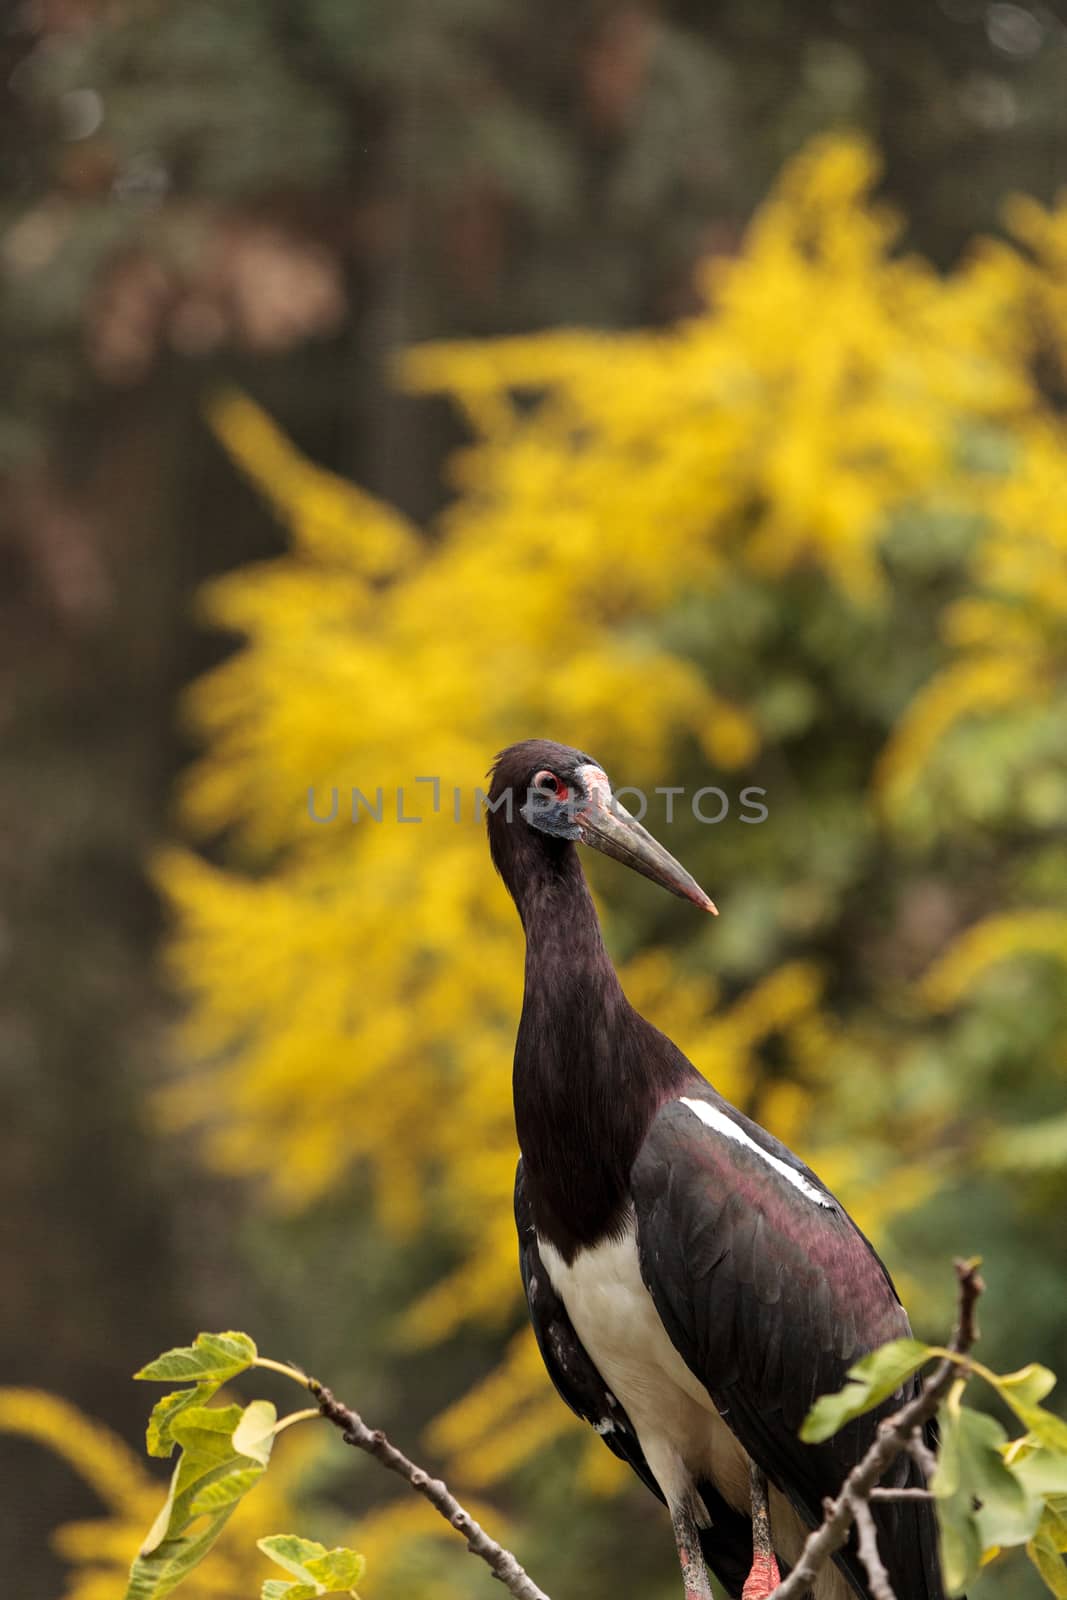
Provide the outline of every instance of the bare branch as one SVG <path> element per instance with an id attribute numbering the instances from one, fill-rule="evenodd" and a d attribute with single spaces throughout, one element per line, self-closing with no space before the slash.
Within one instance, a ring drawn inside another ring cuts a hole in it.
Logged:
<path id="1" fill-rule="evenodd" d="M 928 1480 L 932 1477 L 937 1465 L 936 1457 L 926 1444 L 920 1432 L 914 1432 L 908 1443 L 908 1451 L 919 1466 L 924 1478 Z"/>
<path id="2" fill-rule="evenodd" d="M 857 1530 L 859 1555 L 868 1575 L 873 1600 L 897 1600 L 889 1580 L 888 1573 L 881 1559 L 877 1541 L 877 1532 L 869 1504 L 865 1499 L 849 1499 Z"/>
<path id="3" fill-rule="evenodd" d="M 810 1534 L 794 1567 L 786 1579 L 774 1590 L 771 1600 L 801 1600 L 825 1564 L 847 1540 L 853 1521 L 857 1519 L 857 1506 L 868 1501 L 886 1470 L 903 1451 L 913 1450 L 917 1438 L 960 1373 L 958 1365 L 947 1359 L 940 1362 L 919 1395 L 880 1425 L 876 1439 L 864 1457 L 849 1474 L 836 1498 L 824 1501 L 824 1522 Z M 966 1354 L 978 1336 L 975 1315 L 976 1302 L 985 1287 L 974 1263 L 957 1261 L 958 1298 L 958 1326 L 949 1348 L 957 1355 Z M 875 1579 L 862 1551 L 862 1528 L 858 1528 L 862 1556 L 874 1589 Z M 892 1591 L 886 1587 L 882 1594 L 893 1600 Z"/>
<path id="4" fill-rule="evenodd" d="M 868 1497 L 870 1501 L 930 1501 L 935 1498 L 928 1489 L 911 1487 L 897 1488 L 887 1488 L 878 1486 L 872 1489 Z"/>
<path id="5" fill-rule="evenodd" d="M 382 1431 L 369 1428 L 357 1413 L 337 1400 L 329 1389 L 310 1378 L 308 1386 L 318 1403 L 321 1414 L 340 1429 L 346 1442 L 376 1458 L 382 1465 L 401 1476 L 435 1508 L 466 1540 L 468 1550 L 481 1558 L 516 1600 L 549 1600 L 548 1596 L 533 1582 L 513 1554 L 491 1538 L 453 1496 L 443 1481 L 432 1477 L 393 1446 Z"/>

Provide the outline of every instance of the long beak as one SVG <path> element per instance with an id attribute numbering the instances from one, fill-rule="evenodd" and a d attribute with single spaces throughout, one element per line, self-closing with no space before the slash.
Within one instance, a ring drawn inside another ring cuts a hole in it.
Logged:
<path id="1" fill-rule="evenodd" d="M 582 842 L 623 863 L 682 898 L 687 899 L 709 913 L 717 915 L 717 908 L 693 878 L 647 830 L 613 799 L 605 777 L 602 783 L 588 785 L 592 796 L 577 816 Z"/>

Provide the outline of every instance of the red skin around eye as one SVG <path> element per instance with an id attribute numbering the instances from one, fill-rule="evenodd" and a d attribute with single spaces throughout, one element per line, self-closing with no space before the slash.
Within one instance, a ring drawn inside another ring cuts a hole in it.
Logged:
<path id="1" fill-rule="evenodd" d="M 566 801 L 569 796 L 569 788 L 553 774 L 546 772 L 541 772 L 533 782 L 535 786 L 542 788 L 545 793 L 550 792 L 559 801 Z"/>

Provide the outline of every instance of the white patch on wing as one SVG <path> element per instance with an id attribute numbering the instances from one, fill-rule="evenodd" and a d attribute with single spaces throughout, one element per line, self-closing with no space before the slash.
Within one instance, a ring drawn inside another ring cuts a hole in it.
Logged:
<path id="1" fill-rule="evenodd" d="M 708 1127 L 752 1151 L 775 1170 L 808 1199 L 823 1207 L 831 1207 L 833 1202 L 806 1178 L 779 1158 L 761 1148 L 744 1130 L 716 1107 L 705 1101 L 681 1097 L 679 1103 L 687 1107 Z"/>

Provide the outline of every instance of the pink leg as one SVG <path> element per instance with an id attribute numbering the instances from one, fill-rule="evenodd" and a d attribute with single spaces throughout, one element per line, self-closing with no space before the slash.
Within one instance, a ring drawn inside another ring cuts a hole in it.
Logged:
<path id="1" fill-rule="evenodd" d="M 753 1462 L 750 1467 L 753 1540 L 753 1565 L 742 1591 L 742 1600 L 768 1600 L 781 1581 L 771 1536 L 766 1478 Z"/>

